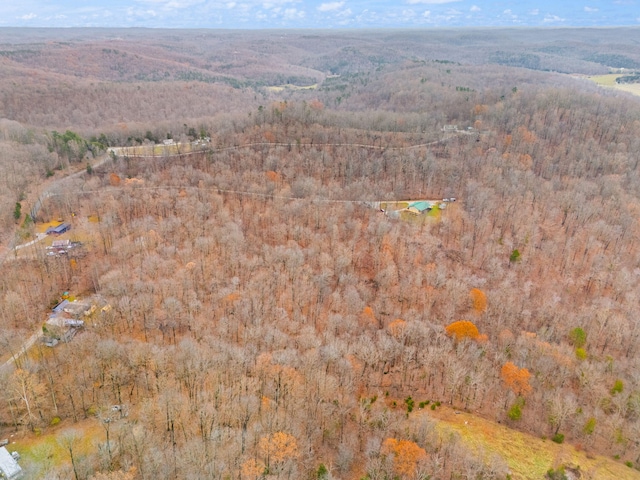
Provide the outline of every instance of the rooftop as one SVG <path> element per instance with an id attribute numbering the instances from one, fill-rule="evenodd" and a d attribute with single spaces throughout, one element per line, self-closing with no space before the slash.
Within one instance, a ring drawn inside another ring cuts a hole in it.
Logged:
<path id="1" fill-rule="evenodd" d="M 5 447 L 0 447 L 0 474 L 8 480 L 13 480 L 22 477 L 23 472 L 22 469 L 17 462 Z"/>
<path id="2" fill-rule="evenodd" d="M 431 208 L 432 208 L 432 203 L 427 201 L 418 201 L 410 203 L 408 208 L 414 208 L 420 212 L 423 212 Z"/>

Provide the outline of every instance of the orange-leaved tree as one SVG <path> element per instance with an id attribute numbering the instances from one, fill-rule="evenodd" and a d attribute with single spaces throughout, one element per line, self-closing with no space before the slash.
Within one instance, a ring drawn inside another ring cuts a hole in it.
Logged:
<path id="1" fill-rule="evenodd" d="M 414 476 L 418 462 L 421 460 L 426 459 L 427 455 L 425 450 L 412 441 L 406 440 L 398 440 L 394 438 L 388 438 L 383 442 L 382 449 L 382 454 L 393 456 L 393 461 L 394 469 L 396 474 L 410 478 Z"/>
<path id="2" fill-rule="evenodd" d="M 377 325 L 377 321 L 375 317 L 375 315 L 372 308 L 368 306 L 365 306 L 361 314 L 361 321 L 363 325 L 368 326 L 375 326 Z"/>
<path id="3" fill-rule="evenodd" d="M 481 313 L 485 311 L 487 307 L 487 301 L 485 293 L 481 290 L 477 288 L 472 288 L 469 293 L 473 303 L 473 308 L 476 312 Z"/>
<path id="4" fill-rule="evenodd" d="M 111 173 L 109 179 L 110 185 L 113 186 L 119 186 L 121 182 L 121 178 L 115 173 Z"/>
<path id="5" fill-rule="evenodd" d="M 285 432 L 280 431 L 262 437 L 259 442 L 259 450 L 261 455 L 265 460 L 267 467 L 271 464 L 277 464 L 297 458 L 299 454 L 296 438 L 292 435 Z"/>
<path id="6" fill-rule="evenodd" d="M 480 336 L 479 332 L 475 324 L 469 321 L 465 320 L 460 320 L 450 324 L 446 328 L 446 334 L 453 337 L 457 340 L 461 340 L 465 338 L 476 339 Z"/>
<path id="7" fill-rule="evenodd" d="M 511 362 L 506 362 L 501 369 L 501 376 L 506 385 L 517 395 L 523 396 L 532 391 L 532 388 L 529 384 L 530 372 L 525 368 L 520 368 Z"/>
<path id="8" fill-rule="evenodd" d="M 401 337 L 404 333 L 406 329 L 406 322 L 401 319 L 396 319 L 387 326 L 391 335 L 397 338 Z"/>
<path id="9" fill-rule="evenodd" d="M 265 470 L 265 466 L 261 463 L 253 459 L 249 459 L 243 463 L 241 468 L 242 480 L 256 480 L 262 477 Z"/>

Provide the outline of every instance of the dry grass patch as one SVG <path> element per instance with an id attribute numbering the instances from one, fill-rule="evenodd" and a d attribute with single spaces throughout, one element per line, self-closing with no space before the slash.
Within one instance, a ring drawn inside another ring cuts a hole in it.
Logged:
<path id="1" fill-rule="evenodd" d="M 317 84 L 310 85 L 306 86 L 300 86 L 289 84 L 284 85 L 276 86 L 270 86 L 266 87 L 266 90 L 277 93 L 286 90 L 312 90 L 317 89 Z"/>
<path id="2" fill-rule="evenodd" d="M 386 210 L 394 211 L 401 210 L 408 208 L 409 204 L 409 202 L 405 201 L 399 201 L 397 202 L 381 202 L 380 204 L 380 208 Z"/>
<path id="3" fill-rule="evenodd" d="M 52 221 L 43 223 L 37 223 L 35 226 L 36 233 L 45 233 L 48 228 L 57 226 L 61 223 L 63 223 L 63 222 L 55 220 L 56 221 Z"/>
<path id="4" fill-rule="evenodd" d="M 477 452 L 482 452 L 487 458 L 494 453 L 500 455 L 507 463 L 511 471 L 513 479 L 543 479 L 547 471 L 561 463 L 579 465 L 582 471 L 588 474 L 588 478 L 640 479 L 640 473 L 615 460 L 598 455 L 587 458 L 585 452 L 576 450 L 572 445 L 566 444 L 562 445 L 511 429 L 505 426 L 465 412 L 456 413 L 453 409 L 443 406 L 435 410 L 423 413 L 437 420 L 438 428 L 441 434 L 447 436 L 455 432 L 468 447 Z"/>
<path id="5" fill-rule="evenodd" d="M 615 82 L 617 78 L 624 75 L 618 74 L 606 74 L 608 75 L 603 75 L 587 77 L 590 80 L 601 86 L 608 87 L 618 90 L 624 91 L 636 95 L 640 95 L 640 84 L 619 84 Z"/>

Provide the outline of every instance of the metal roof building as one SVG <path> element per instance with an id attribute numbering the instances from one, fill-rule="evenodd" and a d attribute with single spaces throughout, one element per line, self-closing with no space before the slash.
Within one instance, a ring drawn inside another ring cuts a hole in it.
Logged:
<path id="1" fill-rule="evenodd" d="M 409 211 L 416 214 L 421 214 L 432 209 L 432 203 L 427 201 L 416 201 L 410 203 L 407 209 Z"/>
<path id="2" fill-rule="evenodd" d="M 21 478 L 23 474 L 23 470 L 22 469 L 12 455 L 7 451 L 5 447 L 0 447 L 0 478 L 8 480 L 13 480 Z"/>
<path id="3" fill-rule="evenodd" d="M 48 235 L 58 235 L 63 233 L 71 229 L 71 225 L 67 223 L 61 223 L 55 227 L 51 227 L 47 228 L 46 233 Z"/>

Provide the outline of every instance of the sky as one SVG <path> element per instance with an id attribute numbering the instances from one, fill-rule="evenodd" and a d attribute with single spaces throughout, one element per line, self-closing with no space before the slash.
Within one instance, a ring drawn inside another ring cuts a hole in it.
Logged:
<path id="1" fill-rule="evenodd" d="M 0 0 L 0 27 L 113 27 L 254 29 L 275 28 L 393 28 L 439 27 L 519 26 L 640 26 L 640 0 L 522 0 L 518 1 L 482 0 L 216 0 Z"/>

